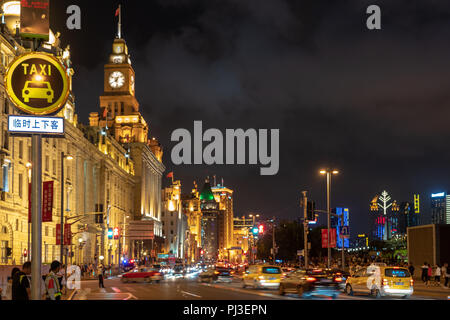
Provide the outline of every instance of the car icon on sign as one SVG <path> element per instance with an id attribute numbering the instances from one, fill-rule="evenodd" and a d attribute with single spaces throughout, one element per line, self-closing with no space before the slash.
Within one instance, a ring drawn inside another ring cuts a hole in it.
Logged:
<path id="1" fill-rule="evenodd" d="M 54 92 L 51 87 L 50 83 L 45 81 L 26 81 L 25 85 L 22 91 L 22 97 L 24 100 L 24 102 L 29 102 L 30 97 L 31 98 L 42 99 L 46 99 L 48 103 L 52 103 L 52 102 L 54 98 Z"/>

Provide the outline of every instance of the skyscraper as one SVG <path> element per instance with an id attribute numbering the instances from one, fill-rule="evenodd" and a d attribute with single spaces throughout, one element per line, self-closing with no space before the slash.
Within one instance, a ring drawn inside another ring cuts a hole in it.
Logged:
<path id="1" fill-rule="evenodd" d="M 431 224 L 450 224 L 450 196 L 445 192 L 441 192 L 439 193 L 435 193 L 431 195 Z"/>
<path id="2" fill-rule="evenodd" d="M 219 203 L 215 199 L 208 179 L 207 179 L 200 194 L 200 207 L 202 214 L 202 233 L 201 237 L 202 241 L 202 247 L 204 251 L 204 257 L 207 259 L 217 259 L 219 246 Z"/>

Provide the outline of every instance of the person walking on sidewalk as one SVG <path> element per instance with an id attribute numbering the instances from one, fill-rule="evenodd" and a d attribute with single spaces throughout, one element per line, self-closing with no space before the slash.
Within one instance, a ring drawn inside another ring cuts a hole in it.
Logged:
<path id="1" fill-rule="evenodd" d="M 434 275 L 435 279 L 435 284 L 438 286 L 440 286 L 441 276 L 441 268 L 437 263 Z"/>
<path id="2" fill-rule="evenodd" d="M 449 272 L 448 263 L 444 263 L 444 265 L 441 270 L 442 271 L 441 273 L 443 277 L 445 277 L 444 287 L 447 287 L 448 289 L 448 284 L 450 275 Z"/>
<path id="3" fill-rule="evenodd" d="M 429 285 L 431 280 L 432 280 L 432 274 L 433 276 L 432 268 L 430 264 L 428 264 L 427 269 L 426 285 L 428 286 Z"/>
<path id="4" fill-rule="evenodd" d="M 99 283 L 99 288 L 104 288 L 104 282 L 103 284 L 104 276 L 104 268 L 102 263 L 100 263 L 97 270 Z"/>
<path id="5" fill-rule="evenodd" d="M 410 273 L 412 278 L 413 278 L 414 274 L 414 271 L 415 269 L 412 262 L 410 262 L 408 269 Z"/>
<path id="6" fill-rule="evenodd" d="M 17 271 L 12 273 L 13 278 L 12 281 L 12 300 L 30 300 L 31 295 L 30 284 L 27 275 L 31 275 L 31 262 L 27 261 L 22 265 L 22 271 Z"/>
<path id="7" fill-rule="evenodd" d="M 50 267 L 50 271 L 45 280 L 46 298 L 46 300 L 61 300 L 61 296 L 62 296 L 60 284 L 57 274 L 60 271 L 61 265 L 59 261 L 56 260 L 52 262 Z"/>
<path id="8" fill-rule="evenodd" d="M 425 283 L 427 283 L 427 279 L 428 267 L 427 262 L 424 262 L 424 263 L 421 267 L 422 272 L 421 276 L 421 280 Z"/>

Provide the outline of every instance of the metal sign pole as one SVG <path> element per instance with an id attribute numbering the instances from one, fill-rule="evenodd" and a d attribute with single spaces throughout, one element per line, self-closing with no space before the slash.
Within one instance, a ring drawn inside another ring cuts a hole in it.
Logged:
<path id="1" fill-rule="evenodd" d="M 304 257 L 305 269 L 308 269 L 309 264 L 308 263 L 308 236 L 307 238 L 308 233 L 308 229 L 307 210 L 307 195 L 306 197 L 307 191 L 302 191 L 303 196 L 303 200 L 304 220 L 304 249 L 303 254 L 304 252 Z"/>
<path id="2" fill-rule="evenodd" d="M 33 253 L 31 261 L 32 266 L 31 289 L 31 300 L 41 300 L 41 290 L 42 274 L 41 276 L 42 242 L 41 226 L 42 220 L 41 204 L 42 174 L 42 139 L 41 135 L 35 134 L 32 137 L 32 159 L 33 163 L 32 170 L 32 190 L 31 194 L 32 200 L 32 250 Z"/>

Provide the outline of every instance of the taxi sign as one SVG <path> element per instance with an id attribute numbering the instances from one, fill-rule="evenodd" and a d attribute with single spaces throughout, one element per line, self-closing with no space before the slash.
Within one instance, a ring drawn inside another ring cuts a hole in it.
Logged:
<path id="1" fill-rule="evenodd" d="M 27 114 L 38 115 L 46 115 L 54 113 L 63 107 L 67 100 L 69 93 L 69 80 L 65 68 L 56 57 L 50 54 L 42 52 L 32 52 L 20 56 L 13 61 L 9 66 L 6 73 L 6 90 L 9 98 L 16 107 Z"/>
<path id="2" fill-rule="evenodd" d="M 36 134 L 53 134 L 60 135 L 64 134 L 64 118 L 60 117 L 50 117 L 30 116 L 12 115 L 8 115 L 8 131 L 11 133 Z"/>

